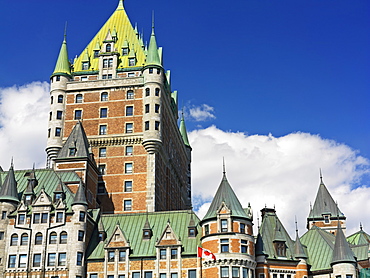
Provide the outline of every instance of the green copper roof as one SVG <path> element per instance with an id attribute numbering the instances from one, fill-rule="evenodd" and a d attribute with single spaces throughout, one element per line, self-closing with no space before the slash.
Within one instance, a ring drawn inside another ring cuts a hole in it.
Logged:
<path id="1" fill-rule="evenodd" d="M 315 219 L 319 218 L 319 219 L 323 218 L 324 213 L 325 214 L 329 214 L 332 216 L 337 216 L 339 213 L 339 218 L 341 219 L 345 219 L 345 218 L 344 214 L 340 211 L 337 205 L 334 201 L 328 190 L 323 182 L 322 178 L 321 177 L 321 182 L 319 186 L 318 192 L 316 197 L 314 205 L 310 212 L 308 219 Z"/>
<path id="2" fill-rule="evenodd" d="M 296 238 L 294 246 L 294 257 L 297 258 L 302 258 L 306 259 L 308 258 L 306 254 L 302 244 L 298 235 L 298 231 L 296 231 Z"/>
<path id="3" fill-rule="evenodd" d="M 65 37 L 61 47 L 57 61 L 53 74 L 54 75 L 61 75 L 65 74 L 69 75 L 71 74 L 71 70 L 70 65 L 68 58 L 68 54 L 67 47 L 66 39 Z"/>
<path id="4" fill-rule="evenodd" d="M 360 245 L 365 244 L 369 244 L 370 242 L 370 235 L 363 231 L 361 226 L 361 230 L 353 234 L 348 237 L 347 236 L 347 241 L 351 244 Z"/>
<path id="5" fill-rule="evenodd" d="M 183 141 L 185 145 L 185 146 L 190 147 L 190 144 L 188 139 L 187 132 L 184 119 L 184 115 L 183 114 L 180 122 L 180 128 L 179 128 L 181 136 L 182 136 Z"/>
<path id="6" fill-rule="evenodd" d="M 0 191 L 0 201 L 4 201 L 19 202 L 18 194 L 17 189 L 17 183 L 15 177 L 13 165 L 12 164 L 7 175 L 6 176 L 3 184 Z"/>
<path id="7" fill-rule="evenodd" d="M 89 157 L 89 145 L 87 137 L 81 122 L 77 122 L 65 143 L 59 153 L 57 158 L 66 158 L 71 157 L 70 153 L 71 149 L 75 149 L 75 153 L 72 157 Z"/>
<path id="8" fill-rule="evenodd" d="M 354 254 L 351 249 L 345 237 L 341 227 L 340 226 L 338 222 L 338 225 L 335 242 L 333 255 L 331 264 L 344 263 L 350 262 L 355 263 L 356 261 L 354 257 Z"/>
<path id="9" fill-rule="evenodd" d="M 112 215 L 101 215 L 102 226 L 105 228 L 108 240 L 111 236 L 118 222 L 120 228 L 124 233 L 125 237 L 129 241 L 131 250 L 130 257 L 156 257 L 156 242 L 162 235 L 169 221 L 172 228 L 177 237 L 180 239 L 183 246 L 183 254 L 196 256 L 197 251 L 197 247 L 200 243 L 199 237 L 188 237 L 188 225 L 192 216 L 196 225 L 199 221 L 198 217 L 191 211 L 183 211 L 156 212 L 150 213 L 143 213 Z M 104 248 L 107 241 L 103 242 L 98 242 L 98 233 L 97 229 L 92 236 L 92 239 L 87 252 L 89 260 L 94 259 L 104 259 Z M 153 234 L 150 240 L 143 239 L 143 228 L 145 227 L 147 219 Z M 197 224 L 198 230 L 198 234 L 200 231 L 200 227 Z"/>
<path id="10" fill-rule="evenodd" d="M 229 183 L 224 172 L 222 180 L 214 197 L 209 209 L 207 213 L 202 220 L 203 221 L 208 219 L 217 217 L 217 213 L 223 203 L 225 203 L 227 207 L 231 210 L 231 216 L 236 217 L 249 218 L 245 212 L 236 195 Z"/>
<path id="11" fill-rule="evenodd" d="M 147 59 L 146 61 L 146 65 L 156 65 L 161 66 L 161 63 L 156 40 L 154 29 L 153 27 L 148 50 Z"/>
<path id="12" fill-rule="evenodd" d="M 136 63 L 135 67 L 139 66 L 143 66 L 145 63 L 146 55 L 144 51 L 140 46 L 140 40 L 131 24 L 129 19 L 124 8 L 123 1 L 120 1 L 118 7 L 107 21 L 90 42 L 84 49 L 78 58 L 74 61 L 74 72 L 83 72 L 82 67 L 82 61 L 85 54 L 85 49 L 87 49 L 90 60 L 89 68 L 85 71 L 97 70 L 99 66 L 99 58 L 94 58 L 94 51 L 98 42 L 104 40 L 107 36 L 109 30 L 113 30 L 116 34 L 115 42 L 112 45 L 112 51 L 121 52 L 121 47 L 124 43 L 124 40 L 127 40 L 130 46 L 135 44 L 135 55 L 137 63 Z M 118 69 L 127 68 L 133 68 L 128 66 L 128 56 L 123 56 L 121 55 L 119 60 Z"/>

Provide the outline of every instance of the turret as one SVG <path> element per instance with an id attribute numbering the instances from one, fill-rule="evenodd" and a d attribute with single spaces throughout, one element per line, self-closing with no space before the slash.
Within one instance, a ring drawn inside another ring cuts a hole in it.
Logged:
<path id="1" fill-rule="evenodd" d="M 34 200 L 36 196 L 34 190 L 34 189 L 38 184 L 38 182 L 36 178 L 35 170 L 33 167 L 32 173 L 31 171 L 29 178 L 28 176 L 28 181 L 26 189 L 23 194 L 23 202 L 27 205 L 31 205 Z"/>
<path id="2" fill-rule="evenodd" d="M 66 35 L 64 38 L 59 54 L 55 68 L 53 73 L 50 79 L 51 84 L 50 97 L 50 105 L 48 132 L 47 149 L 46 147 L 47 159 L 47 166 L 52 167 L 54 159 L 56 158 L 62 146 L 63 130 L 62 128 L 63 126 L 65 114 L 65 107 L 67 83 L 72 80 L 71 73 L 71 69 L 68 57 L 67 45 L 66 40 Z"/>
<path id="3" fill-rule="evenodd" d="M 300 240 L 298 233 L 298 228 L 296 228 L 296 238 L 294 246 L 294 258 L 300 261 L 297 267 L 298 269 L 297 273 L 296 278 L 300 278 L 307 277 L 308 275 L 307 261 L 308 257 L 304 250 L 303 246 Z"/>

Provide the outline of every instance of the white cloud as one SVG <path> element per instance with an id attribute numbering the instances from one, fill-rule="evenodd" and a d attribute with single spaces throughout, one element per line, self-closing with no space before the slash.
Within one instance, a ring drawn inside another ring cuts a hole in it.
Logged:
<path id="1" fill-rule="evenodd" d="M 193 106 L 190 108 L 189 109 L 189 114 L 192 120 L 196 121 L 198 122 L 211 120 L 216 118 L 216 116 L 214 114 L 214 108 L 206 104 L 203 104 L 199 106 Z"/>
<path id="2" fill-rule="evenodd" d="M 196 130 L 189 134 L 190 143 L 193 149 L 192 171 L 193 195 L 198 199 L 210 201 L 222 178 L 222 157 L 225 157 L 228 180 L 238 196 L 243 206 L 247 206 L 250 201 L 254 212 L 254 223 L 257 227 L 257 217 L 260 217 L 260 209 L 266 206 L 271 207 L 276 206 L 277 213 L 291 234 L 295 232 L 294 223 L 295 214 L 297 216 L 301 234 L 305 232 L 306 220 L 309 212 L 310 202 L 314 202 L 319 183 L 319 167 L 323 170 L 324 181 L 334 199 L 338 201 L 340 209 L 347 215 L 347 235 L 358 230 L 360 220 L 370 232 L 370 220 L 364 212 L 370 211 L 370 188 L 364 185 L 354 188 L 360 178 L 369 173 L 369 161 L 344 144 L 339 144 L 332 140 L 326 140 L 317 135 L 313 135 L 306 133 L 294 133 L 278 138 L 272 136 L 254 135 L 249 136 L 240 132 L 225 132 L 213 126 L 206 129 Z M 206 212 L 209 204 L 201 204 L 198 213 L 201 218 Z"/>
<path id="3" fill-rule="evenodd" d="M 44 167 L 46 155 L 44 150 L 46 146 L 47 126 L 49 103 L 49 84 L 45 82 L 34 82 L 20 87 L 16 86 L 5 88 L 0 88 L 0 158 L 0 165 L 6 170 L 8 170 L 12 156 L 14 159 L 14 165 L 16 169 L 31 169 L 34 162 L 37 167 Z"/>

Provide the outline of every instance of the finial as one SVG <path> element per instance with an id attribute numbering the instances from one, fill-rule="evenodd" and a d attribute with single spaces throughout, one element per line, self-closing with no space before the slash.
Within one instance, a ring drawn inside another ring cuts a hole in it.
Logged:
<path id="1" fill-rule="evenodd" d="M 124 9 L 123 1 L 124 2 L 123 0 L 119 0 L 119 3 L 117 9 Z"/>
<path id="2" fill-rule="evenodd" d="M 310 211 L 312 211 L 312 203 L 310 201 Z"/>
<path id="3" fill-rule="evenodd" d="M 260 227 L 259 218 L 260 217 L 257 217 L 257 223 L 258 227 L 257 225 L 258 229 L 258 231 Z"/>
<path id="4" fill-rule="evenodd" d="M 223 174 L 225 175 L 226 174 L 225 161 L 224 156 L 223 158 Z"/>
<path id="5" fill-rule="evenodd" d="M 362 226 L 362 223 L 360 221 L 360 228 L 361 232 L 363 228 Z"/>
<path id="6" fill-rule="evenodd" d="M 153 9 L 152 14 L 152 29 L 154 33 L 155 19 L 155 13 Z"/>
<path id="7" fill-rule="evenodd" d="M 322 169 L 320 168 L 319 172 L 320 170 L 320 183 L 323 184 L 323 178 L 322 173 Z"/>
<path id="8" fill-rule="evenodd" d="M 297 217 L 295 214 L 295 220 L 296 232 L 298 235 L 298 226 L 297 221 Z"/>
<path id="9" fill-rule="evenodd" d="M 67 23 L 68 25 L 67 20 L 65 24 L 64 37 L 64 42 L 66 42 L 67 28 Z"/>
<path id="10" fill-rule="evenodd" d="M 11 162 L 11 167 L 14 168 L 13 157 L 12 155 Z"/>

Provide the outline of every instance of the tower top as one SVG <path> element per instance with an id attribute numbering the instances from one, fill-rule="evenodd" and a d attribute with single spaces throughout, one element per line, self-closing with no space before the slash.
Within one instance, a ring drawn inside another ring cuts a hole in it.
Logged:
<path id="1" fill-rule="evenodd" d="M 64 37 L 63 41 L 59 54 L 54 71 L 52 75 L 52 76 L 61 75 L 66 75 L 70 76 L 71 75 L 71 71 L 70 64 L 68 58 L 68 54 L 66 38 L 66 30 L 64 33 Z"/>

